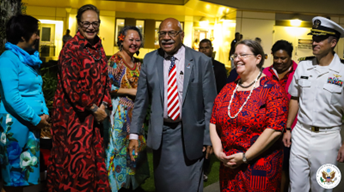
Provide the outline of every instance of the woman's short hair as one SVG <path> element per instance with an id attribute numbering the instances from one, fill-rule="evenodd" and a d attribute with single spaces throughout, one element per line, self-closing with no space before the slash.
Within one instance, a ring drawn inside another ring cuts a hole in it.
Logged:
<path id="1" fill-rule="evenodd" d="M 127 34 L 128 29 L 129 30 L 133 30 L 137 32 L 139 34 L 141 42 L 142 42 L 142 35 L 140 31 L 137 27 L 133 26 L 126 26 L 124 27 L 119 31 L 117 39 L 117 44 L 120 49 L 122 49 L 122 44 Z M 141 43 L 141 47 L 143 47 L 143 43 Z"/>
<path id="2" fill-rule="evenodd" d="M 26 40 L 24 41 L 29 41 L 32 35 L 38 31 L 38 25 L 39 21 L 35 18 L 31 16 L 27 15 L 23 15 L 19 14 L 19 15 L 12 16 L 6 25 L 6 37 L 7 41 L 13 44 L 18 44 L 18 43 L 23 41 L 22 37 Z"/>
<path id="3" fill-rule="evenodd" d="M 272 47 L 271 50 L 273 55 L 276 51 L 282 50 L 286 51 L 289 56 L 292 57 L 293 48 L 292 44 L 287 41 L 283 40 L 280 40 L 276 42 L 275 43 Z"/>
<path id="4" fill-rule="evenodd" d="M 100 21 L 99 15 L 99 11 L 96 6 L 95 6 L 91 4 L 87 4 L 85 5 L 84 5 L 78 9 L 76 19 L 77 17 L 77 22 L 80 23 L 81 21 L 82 14 L 86 11 L 91 10 L 95 11 L 96 12 L 98 16 L 98 20 Z"/>
<path id="5" fill-rule="evenodd" d="M 248 46 L 252 52 L 255 56 L 260 55 L 261 55 L 261 60 L 259 64 L 257 64 L 257 67 L 260 69 L 262 69 L 263 63 L 264 65 L 265 56 L 262 46 L 257 41 L 249 40 L 241 40 L 243 41 L 239 41 L 236 45 L 237 47 L 240 43 L 241 44 Z"/>

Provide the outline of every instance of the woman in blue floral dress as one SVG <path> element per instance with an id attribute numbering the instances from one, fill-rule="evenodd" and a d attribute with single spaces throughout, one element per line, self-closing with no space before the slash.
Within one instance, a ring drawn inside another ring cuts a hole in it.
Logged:
<path id="1" fill-rule="evenodd" d="M 1 97 L 0 110 L 0 133 L 1 137 L 0 148 L 0 157 L 1 171 L 5 192 L 16 191 L 22 191 L 24 186 L 40 184 L 40 174 L 39 163 L 40 151 L 39 143 L 40 129 L 49 128 L 48 117 L 48 110 L 44 98 L 42 88 L 42 78 L 39 74 L 39 67 L 42 62 L 39 58 L 39 53 L 35 50 L 35 46 L 39 38 L 38 33 L 38 20 L 28 15 L 18 15 L 12 17 L 8 22 L 6 28 L 6 33 L 8 42 L 5 45 L 6 50 L 0 57 L 0 93 Z"/>
<path id="2" fill-rule="evenodd" d="M 132 114 L 140 70 L 141 62 L 140 62 L 132 56 L 138 52 L 141 45 L 142 36 L 136 27 L 126 26 L 119 32 L 118 43 L 120 51 L 112 56 L 109 60 L 109 74 L 112 85 L 112 102 L 113 108 L 111 116 L 111 128 L 109 131 L 110 134 L 108 147 L 106 151 L 107 159 L 106 161 L 108 170 L 109 180 L 112 192 L 116 192 L 123 187 L 129 189 L 136 189 L 139 185 L 143 183 L 145 179 L 149 177 L 149 170 L 146 151 L 146 142 L 143 128 L 141 134 L 138 135 L 139 145 L 139 150 L 137 158 L 135 162 L 131 162 L 127 149 L 129 142 L 129 133 L 132 116 Z"/>

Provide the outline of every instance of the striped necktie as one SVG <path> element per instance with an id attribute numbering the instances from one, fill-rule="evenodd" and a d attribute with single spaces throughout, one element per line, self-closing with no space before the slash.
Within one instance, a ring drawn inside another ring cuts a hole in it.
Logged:
<path id="1" fill-rule="evenodd" d="M 168 101 L 167 107 L 167 111 L 168 115 L 172 120 L 176 120 L 180 115 L 180 106 L 178 97 L 177 80 L 177 76 L 176 78 L 177 72 L 175 64 L 175 57 L 172 56 L 171 59 L 171 64 L 169 70 L 168 82 L 167 97 L 167 103 Z"/>

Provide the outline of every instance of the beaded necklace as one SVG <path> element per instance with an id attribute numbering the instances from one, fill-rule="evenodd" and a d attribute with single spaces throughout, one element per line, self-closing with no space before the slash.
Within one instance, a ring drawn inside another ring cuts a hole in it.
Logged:
<path id="1" fill-rule="evenodd" d="M 98 50 L 97 51 L 99 55 L 99 58 L 98 59 L 93 56 L 88 49 L 88 47 L 86 47 L 86 49 L 88 53 L 95 61 L 99 61 L 102 57 L 101 50 L 100 49 Z"/>
<path id="2" fill-rule="evenodd" d="M 239 86 L 243 88 L 248 88 L 254 84 L 256 82 L 254 81 L 250 84 L 246 86 L 242 85 L 241 78 L 238 83 Z M 262 74 L 261 72 L 257 79 L 259 79 Z"/>
<path id="3" fill-rule="evenodd" d="M 236 86 L 231 97 L 231 99 L 228 106 L 228 116 L 232 119 L 236 118 L 242 110 L 245 105 L 249 99 L 256 85 L 256 83 L 260 77 L 262 73 L 261 71 L 260 73 L 256 78 L 252 84 L 254 84 L 254 85 L 251 90 L 249 95 L 246 100 L 240 108 L 238 112 L 232 117 L 230 113 L 230 107 L 236 91 L 238 87 L 238 86 L 239 82 Z"/>

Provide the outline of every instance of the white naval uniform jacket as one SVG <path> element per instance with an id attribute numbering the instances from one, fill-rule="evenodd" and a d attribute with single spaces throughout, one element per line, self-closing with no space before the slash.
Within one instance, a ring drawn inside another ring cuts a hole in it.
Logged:
<path id="1" fill-rule="evenodd" d="M 294 97 L 299 97 L 299 102 L 298 121 L 307 125 L 327 128 L 341 126 L 342 124 L 342 117 L 344 110 L 344 97 L 343 93 L 344 83 L 344 65 L 338 55 L 334 53 L 334 57 L 329 66 L 325 67 L 319 66 L 315 57 L 311 57 L 306 60 L 300 62 L 294 74 L 293 79 L 289 87 L 289 94 Z"/>

